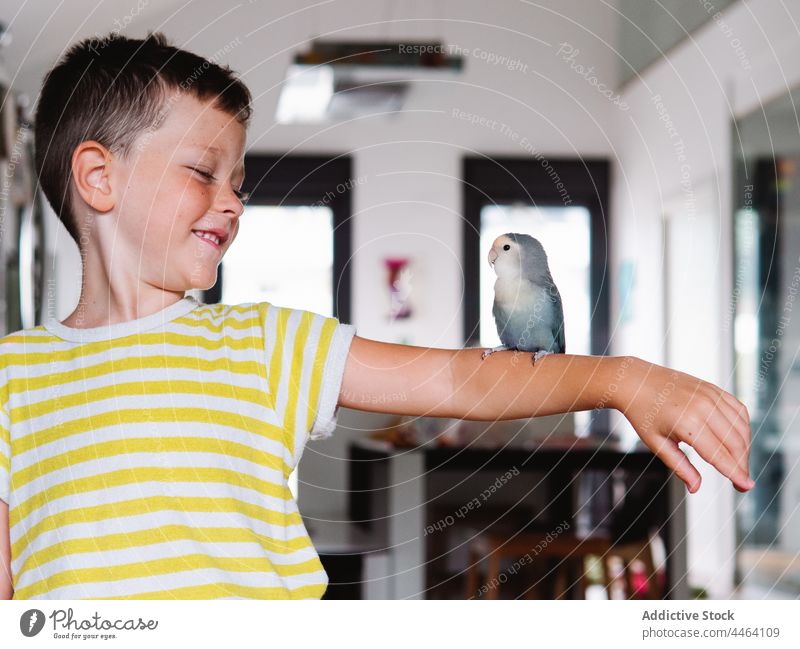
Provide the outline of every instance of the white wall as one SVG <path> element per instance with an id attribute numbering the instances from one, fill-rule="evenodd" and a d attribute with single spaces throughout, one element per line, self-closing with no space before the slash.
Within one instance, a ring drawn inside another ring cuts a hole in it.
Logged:
<path id="1" fill-rule="evenodd" d="M 682 344 L 706 350 L 699 354 L 679 354 L 668 363 L 733 391 L 732 329 L 728 318 L 732 289 L 732 120 L 800 82 L 800 42 L 797 31 L 800 8 L 796 3 L 787 5 L 761 0 L 735 3 L 719 20 L 713 19 L 627 87 L 623 96 L 632 109 L 620 119 L 625 135 L 615 142 L 616 169 L 613 193 L 614 272 L 623 259 L 632 260 L 637 268 L 632 320 L 617 329 L 617 347 L 657 363 L 665 362 L 665 329 L 662 311 L 664 242 L 661 235 L 661 214 L 679 202 L 689 213 L 696 206 L 698 219 L 712 206 L 714 225 L 704 253 L 712 255 L 718 271 L 709 286 L 698 287 L 698 292 L 708 297 L 706 311 L 699 313 L 693 341 L 672 340 L 678 350 Z M 735 542 L 734 511 L 737 494 L 729 482 L 692 453 L 690 457 L 701 470 L 704 482 L 699 492 L 688 499 L 689 559 L 690 583 L 706 586 L 713 597 L 728 597 L 732 585 Z M 659 95 L 678 135 L 669 134 L 654 98 Z M 686 252 L 684 273 L 689 274 L 699 271 L 691 250 Z M 680 160 L 676 144 L 679 138 L 685 143 L 685 160 Z M 700 326 L 705 320 L 720 324 L 715 327 Z"/>

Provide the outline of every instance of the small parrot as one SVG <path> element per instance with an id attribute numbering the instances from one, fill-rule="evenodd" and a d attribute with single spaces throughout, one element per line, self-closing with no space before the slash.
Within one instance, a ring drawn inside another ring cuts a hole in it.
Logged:
<path id="1" fill-rule="evenodd" d="M 496 351 L 512 349 L 532 352 L 532 365 L 543 356 L 553 353 L 566 353 L 563 309 L 561 297 L 550 272 L 545 251 L 541 243 L 530 235 L 517 233 L 507 233 L 495 238 L 488 256 L 489 265 L 493 267 L 497 275 L 493 313 L 502 345 L 484 350 L 481 356 L 482 360 Z"/>

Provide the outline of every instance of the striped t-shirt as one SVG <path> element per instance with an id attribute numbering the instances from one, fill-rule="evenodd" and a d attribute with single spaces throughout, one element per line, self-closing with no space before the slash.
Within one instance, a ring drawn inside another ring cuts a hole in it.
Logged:
<path id="1" fill-rule="evenodd" d="M 308 440 L 329 436 L 336 425 L 338 395 L 355 326 L 313 312 L 277 306 L 270 303 L 204 304 L 188 295 L 159 312 L 131 321 L 88 329 L 70 328 L 51 317 L 42 325 L 6 335 L 0 341 L 0 497 L 8 503 L 14 599 L 107 599 L 320 598 L 329 582 L 286 482 Z"/>

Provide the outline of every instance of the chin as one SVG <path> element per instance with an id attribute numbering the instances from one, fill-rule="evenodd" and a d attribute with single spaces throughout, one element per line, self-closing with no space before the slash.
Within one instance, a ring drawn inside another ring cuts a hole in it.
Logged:
<path id="1" fill-rule="evenodd" d="M 186 281 L 182 283 L 186 286 L 185 290 L 192 290 L 196 289 L 201 290 L 206 290 L 210 289 L 216 284 L 218 275 L 216 266 L 212 269 L 196 269 L 195 272 L 185 276 Z"/>
<path id="2" fill-rule="evenodd" d="M 197 279 L 191 282 L 190 287 L 186 290 L 192 290 L 196 289 L 201 290 L 210 290 L 215 285 L 217 281 L 216 274 L 214 277 L 205 281 Z"/>

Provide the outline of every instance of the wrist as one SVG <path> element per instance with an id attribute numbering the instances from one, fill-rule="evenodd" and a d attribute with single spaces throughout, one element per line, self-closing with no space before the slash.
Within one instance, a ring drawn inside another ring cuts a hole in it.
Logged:
<path id="1" fill-rule="evenodd" d="M 624 356 L 607 357 L 609 367 L 606 380 L 608 397 L 607 404 L 601 407 L 616 409 L 625 414 L 636 394 L 636 390 L 641 386 L 641 369 L 644 361 L 634 356 L 626 355 Z"/>

